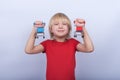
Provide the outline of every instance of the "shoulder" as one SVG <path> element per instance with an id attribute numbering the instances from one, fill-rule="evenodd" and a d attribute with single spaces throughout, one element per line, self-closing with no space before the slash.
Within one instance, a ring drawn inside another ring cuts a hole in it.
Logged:
<path id="1" fill-rule="evenodd" d="M 43 41 L 39 44 L 46 44 L 52 42 L 52 40 L 48 39 Z"/>
<path id="2" fill-rule="evenodd" d="M 69 42 L 76 45 L 81 42 L 79 42 L 79 41 L 73 38 L 68 39 Z"/>
<path id="3" fill-rule="evenodd" d="M 79 42 L 79 41 L 73 38 L 70 38 L 69 41 L 74 42 Z"/>

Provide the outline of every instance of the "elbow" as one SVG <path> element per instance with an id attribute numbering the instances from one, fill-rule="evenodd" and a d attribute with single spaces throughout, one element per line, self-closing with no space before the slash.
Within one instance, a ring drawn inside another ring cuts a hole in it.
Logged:
<path id="1" fill-rule="evenodd" d="M 23 51 L 27 54 L 31 54 L 31 51 L 26 49 Z"/>
<path id="2" fill-rule="evenodd" d="M 92 53 L 94 51 L 94 47 L 92 47 L 87 49 L 86 50 L 87 53 Z"/>
<path id="3" fill-rule="evenodd" d="M 86 52 L 91 53 L 94 51 L 94 48 L 90 48 L 92 49 L 88 49 L 88 51 Z"/>
<path id="4" fill-rule="evenodd" d="M 93 49 L 88 50 L 89 53 L 91 53 L 95 50 Z"/>
<path id="5" fill-rule="evenodd" d="M 26 55 L 27 54 L 30 54 L 30 52 L 25 50 Z"/>

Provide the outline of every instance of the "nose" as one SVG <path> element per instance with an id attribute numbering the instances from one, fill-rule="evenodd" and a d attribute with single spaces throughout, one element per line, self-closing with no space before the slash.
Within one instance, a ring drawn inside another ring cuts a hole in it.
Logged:
<path id="1" fill-rule="evenodd" d="M 59 28 L 62 29 L 63 27 L 63 25 L 61 24 L 59 24 Z"/>

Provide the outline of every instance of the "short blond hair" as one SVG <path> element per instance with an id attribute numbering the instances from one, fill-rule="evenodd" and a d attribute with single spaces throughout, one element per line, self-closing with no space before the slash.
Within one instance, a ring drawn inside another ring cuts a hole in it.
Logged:
<path id="1" fill-rule="evenodd" d="M 48 26 L 49 28 L 50 37 L 53 38 L 54 35 L 53 35 L 51 31 L 52 27 L 52 25 L 53 25 L 55 21 L 62 21 L 66 22 L 67 26 L 68 24 L 69 31 L 66 37 L 67 38 L 71 37 L 70 36 L 70 33 L 72 28 L 70 19 L 67 17 L 69 16 L 67 16 L 63 13 L 57 13 L 51 17 L 50 21 Z"/>

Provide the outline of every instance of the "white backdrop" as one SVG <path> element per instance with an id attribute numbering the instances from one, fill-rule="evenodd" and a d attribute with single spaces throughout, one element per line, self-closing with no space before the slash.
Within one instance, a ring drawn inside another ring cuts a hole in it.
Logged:
<path id="1" fill-rule="evenodd" d="M 46 62 L 46 58 L 45 54 L 39 54 L 31 55 L 25 54 L 24 50 L 26 42 L 30 34 L 32 27 L 33 22 L 36 20 L 43 20 L 47 24 L 45 28 L 45 33 L 46 39 L 49 38 L 48 30 L 47 26 L 52 15 L 58 12 L 62 12 L 66 14 L 71 20 L 72 21 L 77 17 L 85 19 L 87 23 L 86 22 L 86 27 L 88 31 L 88 32 L 92 39 L 95 47 L 95 51 L 91 54 L 77 53 L 76 56 L 76 79 L 79 80 L 103 80 L 103 79 L 107 80 L 111 79 L 116 80 L 120 80 L 120 41 L 120 35 L 119 37 L 120 31 L 120 1 L 118 0 L 76 0 L 72 1 L 68 0 L 58 0 L 54 1 L 48 0 L 1 0 L 0 3 L 0 80 L 45 80 Z M 45 39 L 40 39 L 36 40 L 36 44 L 40 44 L 38 43 L 42 41 Z M 81 37 L 77 37 L 78 40 L 81 40 Z M 73 37 L 73 32 L 74 30 L 73 28 L 72 35 Z"/>

